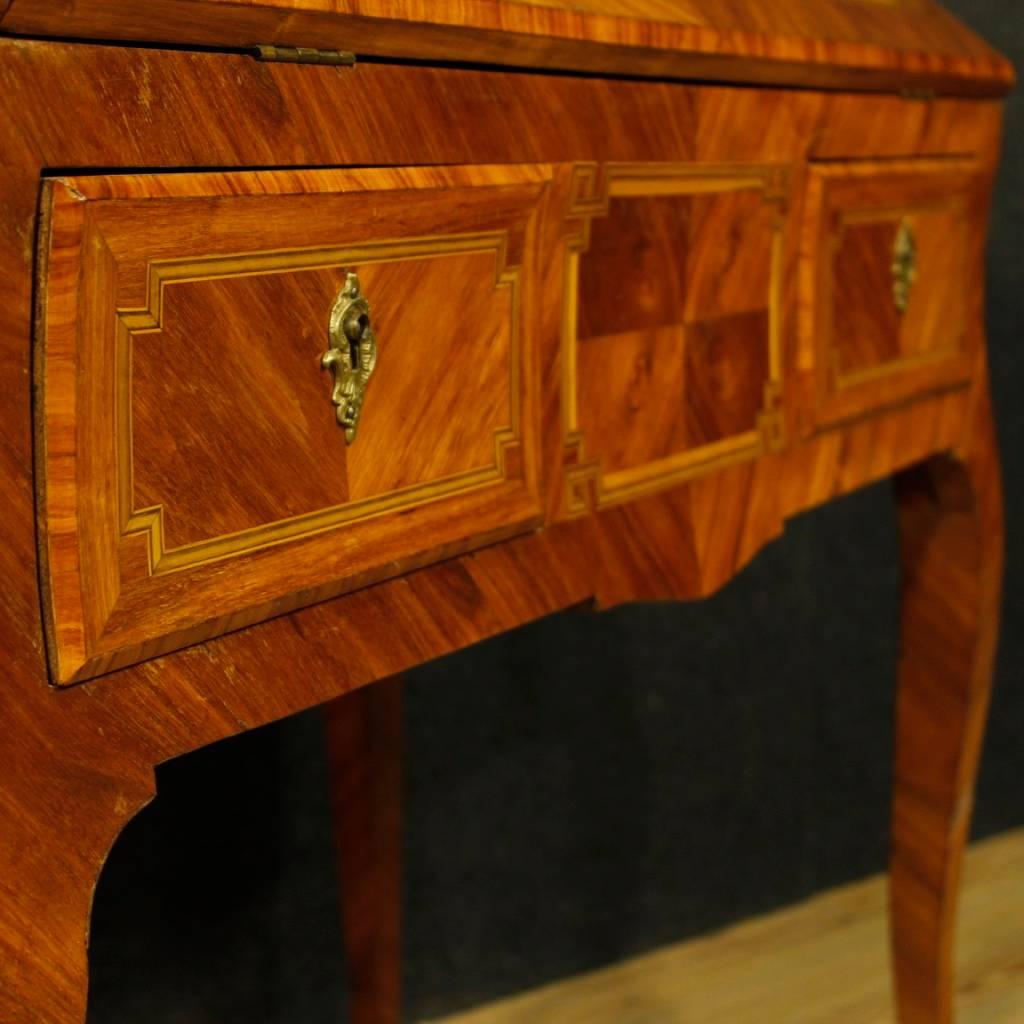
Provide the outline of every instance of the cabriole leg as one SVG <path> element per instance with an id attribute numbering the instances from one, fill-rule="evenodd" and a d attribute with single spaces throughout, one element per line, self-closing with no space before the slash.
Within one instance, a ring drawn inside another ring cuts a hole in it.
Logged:
<path id="1" fill-rule="evenodd" d="M 903 574 L 901 622 L 902 644 L 897 711 L 891 857 L 891 930 L 897 1004 L 900 1024 L 950 1024 L 954 1016 L 954 942 L 958 890 L 989 703 L 999 617 L 1004 540 L 1000 470 L 991 413 L 986 404 L 966 457 L 939 456 L 897 478 Z"/>

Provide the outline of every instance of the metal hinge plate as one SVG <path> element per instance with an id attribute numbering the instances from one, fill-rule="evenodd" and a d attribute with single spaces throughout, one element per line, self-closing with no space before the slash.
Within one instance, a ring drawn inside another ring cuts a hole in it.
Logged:
<path id="1" fill-rule="evenodd" d="M 262 61 L 301 64 L 308 64 L 334 66 L 353 66 L 356 62 L 355 53 L 337 50 L 328 50 L 304 47 L 289 47 L 270 45 L 261 45 L 256 48 L 256 58 Z"/>

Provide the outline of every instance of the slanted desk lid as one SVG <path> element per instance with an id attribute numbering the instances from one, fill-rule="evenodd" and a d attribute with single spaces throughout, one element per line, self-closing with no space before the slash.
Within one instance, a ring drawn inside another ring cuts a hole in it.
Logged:
<path id="1" fill-rule="evenodd" d="M 1000 95 L 1010 90 L 1015 77 L 1010 63 L 932 0 L 0 0 L 0 32 L 23 34 L 245 47 L 266 44 L 351 50 L 369 56 L 584 71 L 628 75 L 831 88 L 859 88 L 888 91 L 919 90 L 958 95 Z"/>

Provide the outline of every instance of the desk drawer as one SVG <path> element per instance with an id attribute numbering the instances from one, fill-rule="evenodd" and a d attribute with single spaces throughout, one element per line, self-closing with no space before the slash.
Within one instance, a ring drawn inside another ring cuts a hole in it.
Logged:
<path id="1" fill-rule="evenodd" d="M 968 308 L 971 296 L 981 294 L 978 270 L 982 265 L 984 192 L 974 164 L 963 159 L 820 164 L 812 168 L 808 191 L 808 227 L 805 234 L 802 278 L 803 346 L 815 376 L 814 425 L 829 425 L 877 408 L 969 381 L 974 357 L 967 327 L 977 320 Z"/>
<path id="2" fill-rule="evenodd" d="M 512 167 L 151 175 L 55 179 L 46 183 L 38 363 L 43 402 L 38 410 L 41 516 L 52 657 L 56 681 L 67 683 L 535 526 L 541 518 L 531 376 L 535 366 L 535 234 L 550 175 L 547 167 Z"/>

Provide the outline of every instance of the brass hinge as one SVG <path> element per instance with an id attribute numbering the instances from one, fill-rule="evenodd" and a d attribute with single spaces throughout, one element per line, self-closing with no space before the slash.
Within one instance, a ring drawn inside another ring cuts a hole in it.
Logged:
<path id="1" fill-rule="evenodd" d="M 269 45 L 261 45 L 256 48 L 255 56 L 261 61 L 334 66 L 351 66 L 356 64 L 355 53 L 337 50 L 302 47 L 288 47 Z"/>

